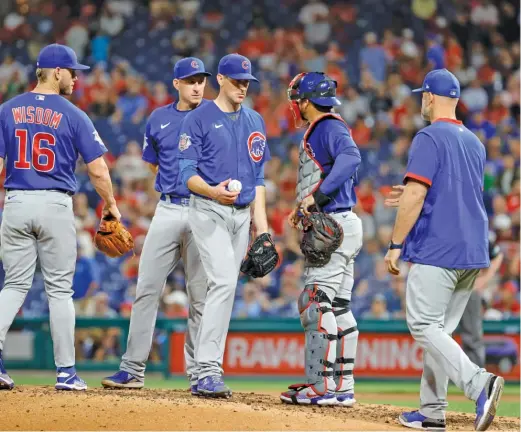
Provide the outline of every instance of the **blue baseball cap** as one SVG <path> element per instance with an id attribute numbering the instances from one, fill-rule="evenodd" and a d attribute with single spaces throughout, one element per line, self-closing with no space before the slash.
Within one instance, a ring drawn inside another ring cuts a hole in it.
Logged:
<path id="1" fill-rule="evenodd" d="M 252 80 L 258 82 L 258 81 L 251 73 L 251 63 L 249 59 L 239 54 L 235 53 L 224 56 L 220 61 L 218 67 L 218 73 L 233 79 L 244 80 Z"/>
<path id="2" fill-rule="evenodd" d="M 78 63 L 77 56 L 73 49 L 67 46 L 58 44 L 52 44 L 44 47 L 39 53 L 36 66 L 39 68 L 60 68 L 78 70 L 87 70 L 91 68 L 89 66 Z"/>
<path id="3" fill-rule="evenodd" d="M 207 76 L 211 76 L 211 73 L 205 71 L 205 67 L 203 62 L 199 59 L 194 57 L 187 57 L 176 62 L 174 69 L 174 79 L 184 79 L 194 75 L 198 75 L 199 74 Z"/>
<path id="4" fill-rule="evenodd" d="M 456 76 L 446 69 L 438 69 L 429 72 L 425 77 L 421 88 L 415 89 L 412 92 L 429 92 L 440 96 L 452 98 L 460 98 L 460 84 Z"/>

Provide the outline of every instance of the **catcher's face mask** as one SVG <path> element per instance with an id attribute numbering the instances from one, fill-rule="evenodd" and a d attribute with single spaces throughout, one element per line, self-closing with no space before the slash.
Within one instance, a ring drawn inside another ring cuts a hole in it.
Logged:
<path id="1" fill-rule="evenodd" d="M 293 78 L 289 85 L 287 92 L 288 98 L 290 105 L 292 114 L 294 118 L 296 128 L 301 128 L 307 125 L 308 123 L 303 117 L 299 106 L 299 102 L 301 98 L 299 88 L 300 83 L 302 79 L 306 74 L 304 73 L 300 73 Z"/>

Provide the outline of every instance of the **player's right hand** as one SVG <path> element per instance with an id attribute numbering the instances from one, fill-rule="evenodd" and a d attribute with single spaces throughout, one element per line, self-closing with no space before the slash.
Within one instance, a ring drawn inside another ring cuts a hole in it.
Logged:
<path id="1" fill-rule="evenodd" d="M 114 205 L 105 206 L 102 212 L 102 216 L 103 218 L 110 215 L 117 219 L 119 222 L 121 219 L 121 215 L 118 209 L 116 204 L 112 204 Z"/>
<path id="2" fill-rule="evenodd" d="M 238 190 L 234 192 L 227 190 L 226 186 L 230 183 L 231 179 L 227 179 L 212 188 L 212 194 L 211 198 L 216 201 L 220 203 L 225 205 L 229 205 L 233 204 L 236 200 L 240 193 Z"/>
<path id="3" fill-rule="evenodd" d="M 400 199 L 406 186 L 403 185 L 393 185 L 392 190 L 389 195 L 384 201 L 384 205 L 387 207 L 398 207 L 399 205 Z"/>

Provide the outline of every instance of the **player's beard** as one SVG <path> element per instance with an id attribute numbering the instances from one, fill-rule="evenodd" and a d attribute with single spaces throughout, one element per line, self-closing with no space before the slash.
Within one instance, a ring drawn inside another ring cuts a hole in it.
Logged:
<path id="1" fill-rule="evenodd" d="M 428 122 L 430 122 L 432 108 L 433 107 L 429 106 L 428 107 L 422 106 L 421 113 L 422 119 Z"/>
<path id="2" fill-rule="evenodd" d="M 59 85 L 59 91 L 60 95 L 65 96 L 70 96 L 72 93 L 71 85 L 70 84 L 66 85 L 65 84 L 60 82 Z"/>

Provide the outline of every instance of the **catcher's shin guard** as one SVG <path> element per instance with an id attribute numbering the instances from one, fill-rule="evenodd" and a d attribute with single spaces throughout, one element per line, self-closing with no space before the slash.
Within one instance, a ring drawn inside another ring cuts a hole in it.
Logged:
<path id="1" fill-rule="evenodd" d="M 327 392 L 335 392 L 334 370 L 337 347 L 337 326 L 335 317 L 331 306 L 331 302 L 327 295 L 316 286 L 311 286 L 306 287 L 299 297 L 298 302 L 301 322 L 305 332 L 305 370 L 307 382 L 317 395 L 323 395 Z"/>
<path id="2" fill-rule="evenodd" d="M 357 328 L 357 323 L 350 308 L 350 301 L 345 299 L 335 298 L 332 303 L 338 329 L 338 335 L 337 350 L 335 366 L 335 379 L 337 392 L 346 392 L 350 393 L 354 392 L 354 384 L 353 371 L 355 360 L 359 332 Z"/>

